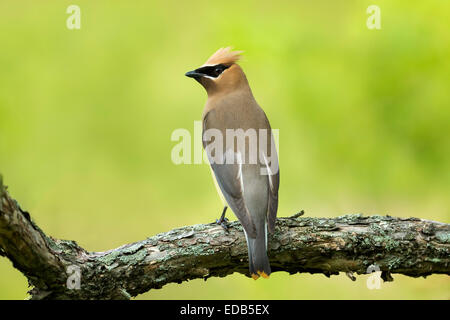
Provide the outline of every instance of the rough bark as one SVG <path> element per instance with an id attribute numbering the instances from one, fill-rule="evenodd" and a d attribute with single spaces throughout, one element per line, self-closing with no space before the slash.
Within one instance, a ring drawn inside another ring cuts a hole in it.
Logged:
<path id="1" fill-rule="evenodd" d="M 17 202 L 10 197 L 0 178 L 0 255 L 12 260 L 14 266 L 26 276 L 33 287 L 30 291 L 32 299 L 127 299 L 152 289 L 160 288 L 168 283 L 177 283 L 194 278 L 224 277 L 235 272 L 248 275 L 247 248 L 242 228 L 238 222 L 230 223 L 228 233 L 214 223 L 183 227 L 105 252 L 88 252 L 72 241 L 55 239 L 47 235 L 32 221 L 28 212 L 21 209 Z M 411 218 L 398 218 L 387 216 L 366 216 L 355 214 L 331 218 L 306 218 L 299 215 L 278 219 L 275 232 L 269 238 L 269 257 L 273 271 L 321 273 L 329 276 L 344 271 L 353 279 L 353 273 L 363 274 L 375 265 L 381 269 L 383 280 L 392 281 L 391 273 L 397 273 L 413 277 L 426 276 L 432 274 L 450 274 L 450 224 Z M 74 269 L 79 268 L 81 277 L 79 290 L 67 283 Z"/>

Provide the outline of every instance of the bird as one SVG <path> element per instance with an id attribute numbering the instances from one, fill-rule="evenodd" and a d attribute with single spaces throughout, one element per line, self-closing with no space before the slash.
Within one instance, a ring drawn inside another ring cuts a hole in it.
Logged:
<path id="1" fill-rule="evenodd" d="M 228 207 L 232 210 L 242 225 L 247 243 L 250 276 L 255 280 L 260 277 L 269 278 L 271 269 L 267 252 L 268 246 L 268 233 L 274 232 L 278 206 L 279 174 L 278 157 L 271 126 L 265 113 L 255 100 L 245 73 L 238 62 L 241 58 L 242 51 L 233 51 L 230 46 L 218 50 L 202 65 L 194 70 L 187 72 L 186 76 L 194 79 L 206 89 L 207 98 L 202 117 L 202 143 L 208 157 L 213 178 L 224 205 L 221 216 L 216 222 L 226 229 L 228 220 L 225 216 Z"/>

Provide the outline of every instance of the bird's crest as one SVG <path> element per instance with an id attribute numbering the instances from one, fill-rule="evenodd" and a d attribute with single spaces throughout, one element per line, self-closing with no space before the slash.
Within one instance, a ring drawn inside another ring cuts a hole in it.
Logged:
<path id="1" fill-rule="evenodd" d="M 204 66 L 221 64 L 229 66 L 235 63 L 239 60 L 240 60 L 242 51 L 231 51 L 231 47 L 227 47 L 225 48 L 221 48 L 214 53 L 205 63 Z"/>

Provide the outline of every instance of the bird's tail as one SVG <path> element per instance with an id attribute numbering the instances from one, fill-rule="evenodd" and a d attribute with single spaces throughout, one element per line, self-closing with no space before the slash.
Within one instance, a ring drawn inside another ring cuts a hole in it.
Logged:
<path id="1" fill-rule="evenodd" d="M 251 277 L 256 280 L 261 276 L 264 278 L 270 278 L 271 270 L 267 253 L 267 224 L 265 223 L 258 227 L 257 228 L 257 234 L 256 238 L 251 238 L 245 233 L 248 248 L 249 264 L 249 269 Z"/>

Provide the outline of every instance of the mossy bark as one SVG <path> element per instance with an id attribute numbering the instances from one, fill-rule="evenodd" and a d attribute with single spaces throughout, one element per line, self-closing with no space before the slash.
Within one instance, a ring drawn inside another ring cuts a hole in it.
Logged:
<path id="1" fill-rule="evenodd" d="M 194 278 L 224 277 L 235 272 L 248 275 L 247 248 L 242 228 L 238 222 L 229 223 L 228 233 L 216 224 L 202 224 L 180 228 L 105 252 L 88 252 L 72 241 L 54 239 L 44 233 L 9 195 L 0 181 L 0 255 L 12 260 L 14 266 L 26 276 L 33 287 L 30 291 L 32 299 L 127 299 L 150 290 L 160 288 L 168 283 L 179 283 Z M 286 271 L 292 274 L 300 272 L 322 273 L 328 276 L 342 272 L 364 274 L 373 265 L 379 267 L 384 280 L 392 281 L 391 272 L 414 277 L 425 276 L 432 274 L 450 274 L 450 225 L 416 218 L 398 218 L 387 216 L 365 216 L 358 214 L 341 216 L 336 218 L 305 218 L 297 216 L 278 219 L 275 232 L 269 238 L 269 257 L 273 272 Z M 69 288 L 68 283 L 68 270 L 72 265 L 80 271 L 80 288 Z"/>

